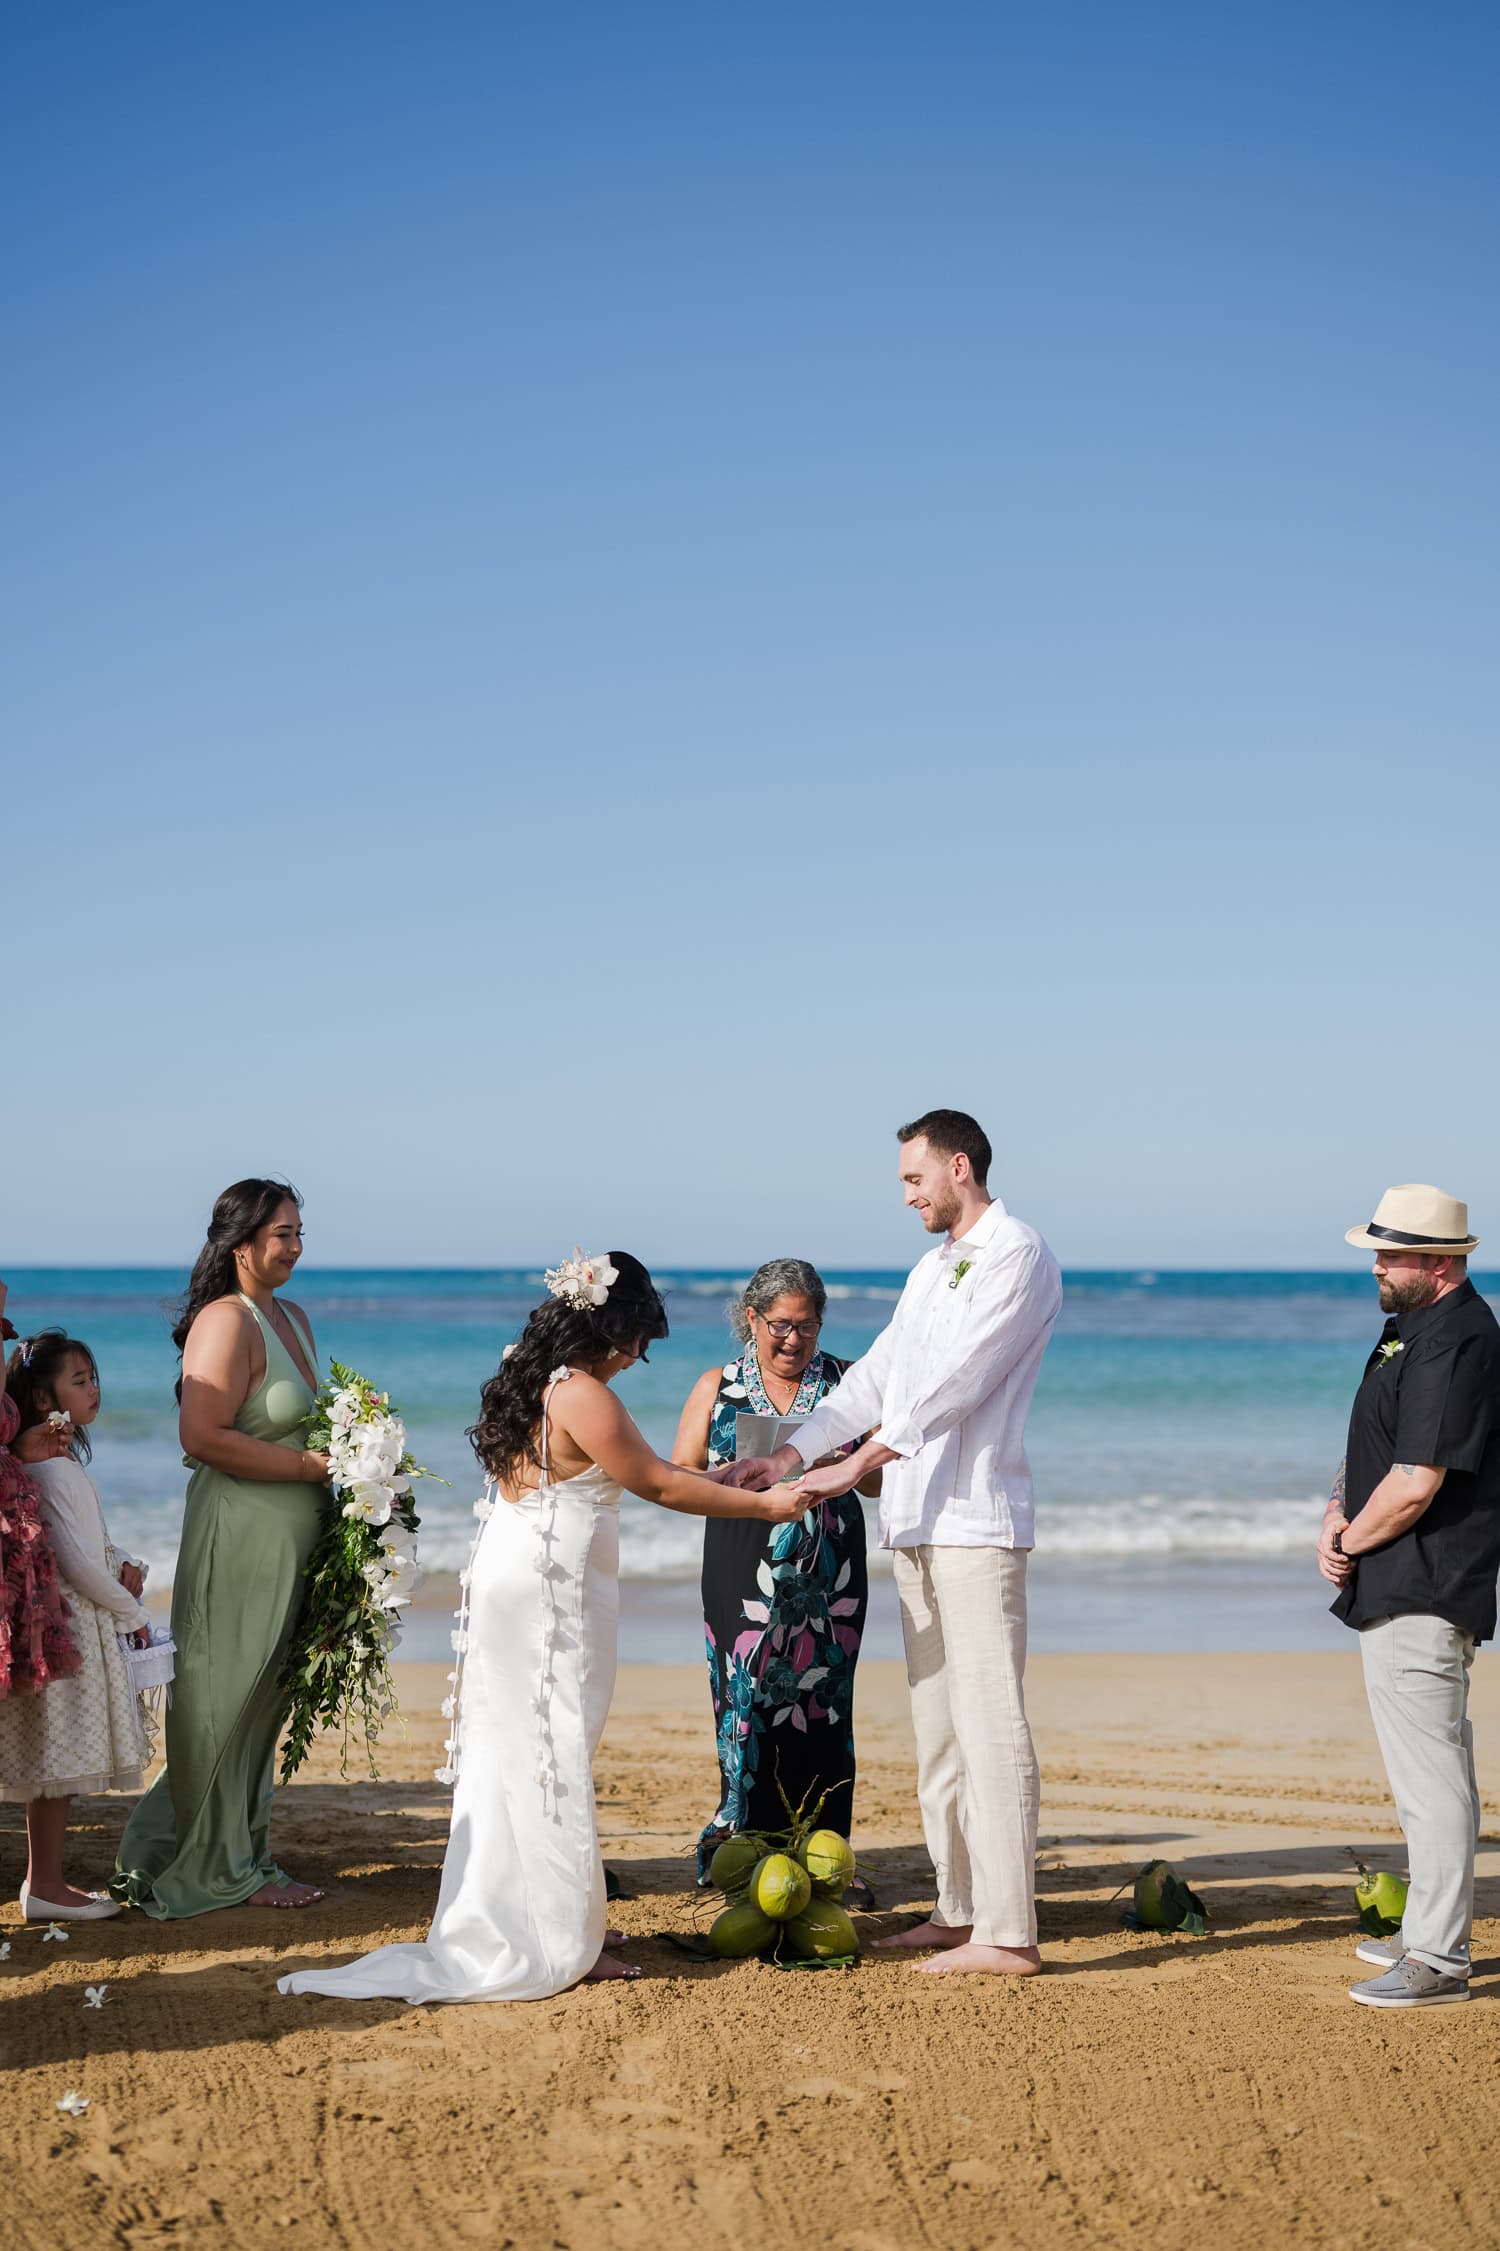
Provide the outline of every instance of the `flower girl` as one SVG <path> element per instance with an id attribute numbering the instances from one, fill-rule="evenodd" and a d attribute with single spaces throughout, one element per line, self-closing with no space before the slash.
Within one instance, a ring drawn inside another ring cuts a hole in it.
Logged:
<path id="1" fill-rule="evenodd" d="M 88 1347 L 60 1330 L 46 1330 L 17 1344 L 6 1367 L 6 1388 L 19 1412 L 21 1431 L 54 1418 L 69 1418 L 73 1442 L 64 1457 L 30 1464 L 27 1472 L 39 1494 L 82 1662 L 78 1673 L 30 1694 L 0 1701 L 0 1800 L 25 1803 L 30 1864 L 19 1896 L 26 1921 L 101 1919 L 121 1911 L 109 1896 L 79 1891 L 65 1881 L 62 1863 L 70 1800 L 74 1794 L 140 1789 L 149 1753 L 137 1697 L 130 1684 L 119 1634 L 147 1631 L 150 1620 L 140 1601 L 144 1569 L 111 1546 L 99 1497 L 83 1466 L 90 1452 L 87 1430 L 100 1409 L 97 1363 Z"/>

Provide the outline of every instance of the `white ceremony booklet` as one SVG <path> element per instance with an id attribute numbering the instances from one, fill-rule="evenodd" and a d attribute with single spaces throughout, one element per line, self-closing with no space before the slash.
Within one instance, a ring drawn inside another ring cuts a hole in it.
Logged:
<path id="1" fill-rule="evenodd" d="M 740 1410 L 735 1417 L 736 1443 L 736 1459 L 762 1458 L 773 1454 L 808 1417 L 804 1416 L 783 1417 Z"/>

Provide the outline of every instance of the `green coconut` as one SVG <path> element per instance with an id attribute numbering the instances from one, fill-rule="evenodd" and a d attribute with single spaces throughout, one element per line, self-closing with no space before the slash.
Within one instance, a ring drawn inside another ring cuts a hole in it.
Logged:
<path id="1" fill-rule="evenodd" d="M 1159 1931 L 1185 1931 L 1201 1936 L 1206 1928 L 1207 1912 L 1204 1903 L 1167 1862 L 1158 1859 L 1150 1862 L 1138 1873 L 1133 1890 L 1133 1911 L 1125 1918 L 1129 1927 Z"/>
<path id="2" fill-rule="evenodd" d="M 760 1911 L 749 1898 L 741 1898 L 722 1912 L 710 1928 L 708 1939 L 712 1952 L 722 1959 L 744 1959 L 763 1952 L 777 1936 L 779 1925 Z"/>
<path id="3" fill-rule="evenodd" d="M 854 1879 L 857 1872 L 856 1856 L 847 1840 L 833 1830 L 821 1829 L 811 1833 L 800 1848 L 797 1857 L 810 1876 L 813 1896 L 838 1900 Z"/>
<path id="4" fill-rule="evenodd" d="M 830 1960 L 858 1954 L 859 1941 L 852 1919 L 835 1900 L 814 1897 L 804 1910 L 786 1922 L 782 1952 L 794 1959 Z"/>
<path id="5" fill-rule="evenodd" d="M 1354 1888 L 1360 1927 L 1371 1935 L 1387 1937 L 1400 1928 L 1404 1918 L 1409 1886 L 1402 1878 L 1390 1871 L 1373 1872 L 1361 1862 L 1357 1864 L 1359 1880 Z"/>
<path id="6" fill-rule="evenodd" d="M 811 1897 L 811 1880 L 806 1870 L 787 1853 L 774 1853 L 763 1857 L 753 1872 L 749 1887 L 749 1896 L 763 1913 L 780 1922 L 802 1912 Z"/>
<path id="7" fill-rule="evenodd" d="M 746 1890 L 763 1855 L 763 1846 L 754 1839 L 744 1836 L 731 1836 L 716 1849 L 709 1866 L 710 1881 L 732 1899 Z"/>

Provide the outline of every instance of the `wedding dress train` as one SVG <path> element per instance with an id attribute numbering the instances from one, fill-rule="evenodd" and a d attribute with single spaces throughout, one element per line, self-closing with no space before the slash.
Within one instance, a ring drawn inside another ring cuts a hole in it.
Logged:
<path id="1" fill-rule="evenodd" d="M 426 1941 L 385 1946 L 340 1968 L 297 1972 L 278 1980 L 278 1991 L 355 1998 L 398 1997 L 414 2003 L 542 1999 L 575 1985 L 598 1959 L 606 1929 L 604 1877 L 596 1830 L 591 1764 L 610 1708 L 616 1670 L 620 1487 L 597 1467 L 555 1483 L 547 1475 L 546 1406 L 560 1369 L 543 1400 L 542 1482 L 513 1503 L 494 1498 L 477 1540 L 459 1630 L 450 1766 L 439 1778 L 455 1780 L 451 1828 L 434 1919 Z"/>

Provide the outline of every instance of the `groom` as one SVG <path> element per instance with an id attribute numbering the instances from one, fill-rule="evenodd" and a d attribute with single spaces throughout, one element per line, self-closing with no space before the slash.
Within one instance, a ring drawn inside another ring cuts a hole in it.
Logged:
<path id="1" fill-rule="evenodd" d="M 1030 1974 L 1040 1970 L 1033 1891 L 1040 1780 L 1021 1690 L 1026 1646 L 1026 1567 L 1035 1518 L 1023 1426 L 1062 1293 L 1058 1266 L 1043 1240 L 989 1194 L 990 1142 L 971 1115 L 939 1108 L 898 1130 L 903 1198 L 940 1242 L 912 1271 L 889 1327 L 777 1454 L 740 1465 L 731 1481 L 763 1487 L 877 1426 L 851 1455 L 807 1474 L 801 1489 L 811 1503 L 847 1491 L 875 1468 L 887 1465 L 880 1507 L 882 1543 L 892 1549 L 911 1689 L 922 1819 L 939 1895 L 930 1921 L 878 1945 L 941 1950 L 922 1970 Z"/>

